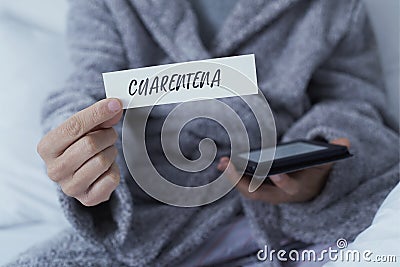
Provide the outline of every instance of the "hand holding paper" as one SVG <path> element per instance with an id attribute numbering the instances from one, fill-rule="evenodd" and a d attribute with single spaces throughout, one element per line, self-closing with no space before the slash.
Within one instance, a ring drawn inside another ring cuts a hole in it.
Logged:
<path id="1" fill-rule="evenodd" d="M 39 154 L 46 163 L 48 175 L 51 179 L 59 184 L 66 195 L 74 197 L 86 206 L 94 206 L 108 199 L 119 183 L 120 176 L 118 167 L 115 161 L 117 154 L 117 150 L 114 144 L 117 139 L 117 133 L 112 127 L 121 119 L 122 113 L 122 107 L 120 101 L 115 99 L 102 100 L 83 110 L 77 113 L 68 119 L 58 127 L 49 132 L 40 142 L 37 149 Z"/>

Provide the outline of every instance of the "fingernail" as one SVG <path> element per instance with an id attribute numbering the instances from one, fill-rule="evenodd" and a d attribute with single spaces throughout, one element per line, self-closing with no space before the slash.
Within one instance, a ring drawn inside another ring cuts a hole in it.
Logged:
<path id="1" fill-rule="evenodd" d="M 273 175 L 269 176 L 272 181 L 277 182 L 281 181 L 282 179 L 283 178 L 279 175 Z"/>
<path id="2" fill-rule="evenodd" d="M 114 99 L 112 100 L 108 103 L 108 107 L 111 112 L 116 112 L 121 110 L 121 105 L 119 101 Z"/>

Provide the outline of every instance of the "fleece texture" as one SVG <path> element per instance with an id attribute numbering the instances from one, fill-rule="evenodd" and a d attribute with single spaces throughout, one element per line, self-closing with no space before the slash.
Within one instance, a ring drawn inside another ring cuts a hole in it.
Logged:
<path id="1" fill-rule="evenodd" d="M 385 95 L 375 40 L 362 2 L 358 0 L 319 1 L 315 0 L 283 0 L 277 1 L 239 0 L 206 48 L 199 36 L 197 19 L 188 1 L 180 0 L 72 0 L 69 20 L 69 38 L 75 71 L 62 88 L 50 96 L 45 106 L 43 124 L 46 131 L 57 126 L 69 116 L 105 97 L 102 76 L 103 72 L 200 59 L 254 53 L 256 58 L 259 87 L 269 102 L 274 115 L 279 141 L 287 141 L 299 138 L 332 140 L 343 136 L 350 140 L 353 157 L 335 164 L 320 195 L 308 202 L 276 205 L 245 199 L 235 190 L 214 203 L 199 208 L 181 208 L 165 205 L 154 200 L 141 191 L 130 176 L 121 153 L 118 160 L 122 175 L 121 183 L 108 202 L 90 209 L 60 192 L 61 204 L 73 229 L 21 255 L 12 266 L 177 266 L 181 260 L 201 246 L 208 237 L 239 214 L 244 214 L 250 222 L 255 239 L 262 249 L 266 244 L 276 248 L 281 238 L 290 238 L 307 243 L 334 243 L 339 237 L 351 240 L 370 224 L 377 209 L 388 193 L 399 182 L 399 135 L 386 126 L 383 117 L 386 108 Z M 196 149 L 199 141 L 206 136 L 221 142 L 222 150 L 226 144 L 222 135 L 209 120 L 199 119 L 185 128 L 182 150 L 189 151 Z M 226 101 L 242 118 L 249 111 L 241 102 L 232 98 Z M 150 126 L 165 117 L 170 109 L 159 107 L 149 121 Z M 195 176 L 207 182 L 215 176 L 215 170 L 211 167 L 208 172 Z M 269 266 L 281 266 L 278 261 L 265 263 Z M 251 129 L 253 121 L 249 120 L 246 124 Z M 177 174 L 176 179 L 182 183 L 183 178 Z M 188 177 L 188 181 L 199 180 Z M 157 132 L 150 136 L 157 138 Z M 121 132 L 121 124 L 116 128 Z"/>

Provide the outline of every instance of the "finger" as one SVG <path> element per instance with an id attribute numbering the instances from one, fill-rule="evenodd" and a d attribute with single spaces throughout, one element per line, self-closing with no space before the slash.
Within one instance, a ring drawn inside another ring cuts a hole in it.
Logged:
<path id="1" fill-rule="evenodd" d="M 235 184 L 240 180 L 242 176 L 236 169 L 236 168 L 230 160 L 229 162 L 229 158 L 225 158 L 221 159 L 221 169 L 223 169 L 225 174 L 232 183 Z"/>
<path id="2" fill-rule="evenodd" d="M 250 193 L 249 190 L 250 179 L 247 177 L 243 177 L 236 185 L 236 189 L 244 195 L 247 196 L 249 196 Z"/>
<path id="3" fill-rule="evenodd" d="M 335 139 L 330 142 L 332 144 L 340 145 L 345 146 L 348 148 L 350 148 L 350 142 L 348 138 L 337 138 L 339 139 Z"/>
<path id="4" fill-rule="evenodd" d="M 118 137 L 117 132 L 112 128 L 107 129 L 89 133 L 81 138 L 70 146 L 62 155 L 55 159 L 51 165 L 56 167 L 56 169 L 52 171 L 59 174 L 57 175 L 64 175 L 67 173 L 72 174 L 84 163 L 95 155 L 102 151 L 108 147 L 112 146 L 116 141 Z"/>
<path id="5" fill-rule="evenodd" d="M 117 154 L 117 150 L 115 146 L 110 146 L 93 157 L 89 160 L 80 168 L 72 175 L 72 178 L 60 181 L 61 188 L 66 195 L 74 197 L 78 196 L 87 191 L 91 184 L 92 184 L 104 173 L 108 170 L 115 161 Z"/>
<path id="6" fill-rule="evenodd" d="M 45 156 L 55 157 L 63 153 L 65 149 L 81 137 L 97 126 L 115 117 L 115 115 L 121 111 L 122 107 L 121 102 L 117 99 L 104 99 L 81 111 L 72 116 L 58 127 L 48 133 L 46 137 L 43 146 L 38 145 L 45 151 Z"/>
<path id="7" fill-rule="evenodd" d="M 224 171 L 227 167 L 229 163 L 229 158 L 227 157 L 222 157 L 219 162 L 217 168 L 220 171 Z"/>
<path id="8" fill-rule="evenodd" d="M 92 131 L 100 129 L 109 128 L 114 126 L 120 121 L 123 114 L 123 110 L 121 110 L 121 111 L 114 116 L 114 117 L 107 121 L 106 121 L 99 125 L 95 127 Z"/>
<path id="9" fill-rule="evenodd" d="M 262 184 L 257 190 L 253 192 L 249 192 L 249 187 L 251 179 L 250 177 L 243 177 L 236 186 L 237 190 L 245 197 L 252 200 L 257 200 L 267 202 L 271 204 L 277 204 L 289 201 L 290 196 L 288 195 L 280 189 L 275 186 L 273 186 L 266 184 Z"/>
<path id="10" fill-rule="evenodd" d="M 262 194 L 260 194 L 261 191 L 265 192 L 263 191 L 260 186 L 256 191 L 252 192 L 249 191 L 249 187 L 251 179 L 252 178 L 245 176 L 247 177 L 242 177 L 238 183 L 236 185 L 236 189 L 243 195 L 248 198 L 252 199 L 256 199 L 260 200 L 262 198 Z"/>
<path id="11" fill-rule="evenodd" d="M 329 162 L 331 163 L 326 163 L 318 165 L 308 168 L 293 172 L 289 173 L 292 174 L 297 175 L 297 173 L 301 173 L 308 172 L 310 170 L 317 170 L 323 173 L 325 173 L 329 172 L 332 167 L 333 167 L 334 163 L 335 162 Z"/>
<path id="12" fill-rule="evenodd" d="M 300 190 L 300 186 L 299 182 L 295 179 L 291 178 L 288 174 L 284 174 L 271 175 L 270 178 L 279 189 L 290 195 L 296 195 Z"/>
<path id="13" fill-rule="evenodd" d="M 250 194 L 249 193 L 249 183 L 250 183 L 249 179 L 246 178 L 248 177 L 240 177 L 240 175 L 237 171 L 235 167 L 230 161 L 228 157 L 222 157 L 218 165 L 218 169 L 225 172 L 226 177 L 234 184 L 236 183 L 236 188 L 242 193 L 246 195 Z"/>
<path id="14" fill-rule="evenodd" d="M 106 201 L 110 199 L 111 193 L 115 190 L 118 185 L 120 181 L 120 174 L 119 170 L 118 165 L 114 162 L 109 169 L 96 180 L 83 195 L 77 198 L 83 205 L 88 206 L 93 206 Z"/>
<path id="15" fill-rule="evenodd" d="M 283 191 L 274 186 L 264 184 L 259 187 L 256 191 L 250 193 L 249 189 L 251 178 L 246 176 L 240 178 L 240 174 L 237 171 L 235 167 L 229 160 L 230 159 L 226 157 L 222 157 L 218 165 L 218 169 L 225 172 L 228 178 L 234 183 L 236 183 L 236 188 L 241 194 L 247 198 L 254 200 L 259 200 L 271 203 L 272 204 L 276 204 L 288 201 L 285 198 L 285 194 L 283 194 Z"/>
<path id="16" fill-rule="evenodd" d="M 345 146 L 348 148 L 350 148 L 350 143 L 349 139 L 345 138 L 340 138 L 330 141 L 331 145 L 332 144 L 338 145 Z M 313 167 L 314 168 L 322 171 L 326 173 L 330 171 L 330 170 L 333 166 L 336 163 L 332 162 L 330 163 L 328 163 L 320 165 Z"/>

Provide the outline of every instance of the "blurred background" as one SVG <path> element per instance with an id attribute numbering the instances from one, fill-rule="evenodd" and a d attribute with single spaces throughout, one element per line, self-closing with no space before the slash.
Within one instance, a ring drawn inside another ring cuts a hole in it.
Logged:
<path id="1" fill-rule="evenodd" d="M 0 0 L 0 74 L 1 106 L 3 110 L 0 114 L 1 121 L 0 130 L 0 266 L 33 244 L 49 237 L 61 229 L 68 226 L 59 208 L 55 191 L 55 185 L 47 178 L 42 164 L 36 152 L 36 145 L 41 137 L 40 116 L 41 107 L 46 104 L 45 99 L 49 92 L 60 87 L 70 72 L 71 67 L 68 61 L 68 53 L 65 40 L 66 16 L 68 9 L 67 0 Z M 399 127 L 399 23 L 400 0 L 365 0 L 378 41 L 388 98 L 387 117 L 392 127 Z"/>

